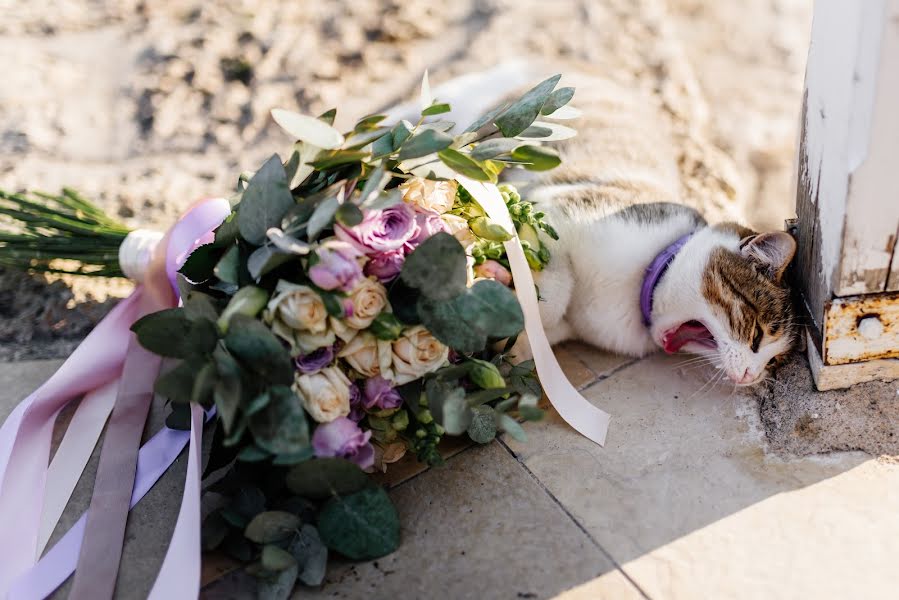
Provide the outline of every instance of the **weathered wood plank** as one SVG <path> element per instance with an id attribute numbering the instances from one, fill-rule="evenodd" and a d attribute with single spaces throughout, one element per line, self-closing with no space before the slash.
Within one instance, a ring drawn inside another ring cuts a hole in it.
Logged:
<path id="1" fill-rule="evenodd" d="M 828 365 L 836 365 L 875 359 L 899 357 L 899 293 L 892 292 L 834 299 L 827 307 L 824 326 L 825 333 L 823 362 Z"/>

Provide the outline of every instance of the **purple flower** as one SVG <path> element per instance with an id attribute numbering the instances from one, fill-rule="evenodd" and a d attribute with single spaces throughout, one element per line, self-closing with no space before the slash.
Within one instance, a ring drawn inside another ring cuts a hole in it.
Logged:
<path id="1" fill-rule="evenodd" d="M 391 281 L 397 277 L 401 271 L 405 260 L 405 252 L 403 248 L 391 251 L 375 254 L 365 266 L 365 274 L 376 277 L 382 284 Z"/>
<path id="2" fill-rule="evenodd" d="M 324 346 L 308 354 L 298 356 L 295 360 L 295 364 L 297 368 L 301 373 L 306 374 L 314 373 L 319 371 L 331 363 L 334 359 L 335 351 L 333 346 Z"/>
<path id="3" fill-rule="evenodd" d="M 408 241 L 411 245 L 416 246 L 435 234 L 442 231 L 448 231 L 444 222 L 437 213 L 429 211 L 417 212 L 415 216 L 418 232 Z"/>
<path id="4" fill-rule="evenodd" d="M 382 210 L 371 210 L 366 213 L 361 223 L 349 228 L 339 225 L 335 228 L 335 232 L 338 238 L 351 244 L 360 251 L 368 255 L 400 249 L 415 235 L 417 230 L 414 211 L 406 204 L 400 203 Z"/>
<path id="5" fill-rule="evenodd" d="M 350 419 L 357 423 L 365 417 L 365 410 L 362 390 L 354 383 L 349 386 L 350 394 L 350 414 L 348 415 Z"/>
<path id="6" fill-rule="evenodd" d="M 316 251 L 319 261 L 309 269 L 309 277 L 315 285 L 324 290 L 331 290 L 338 289 L 345 292 L 351 290 L 363 277 L 362 270 L 357 259 L 361 253 L 353 246 L 344 242 L 331 242 L 319 247 Z"/>
<path id="7" fill-rule="evenodd" d="M 363 432 L 356 423 L 345 417 L 339 417 L 328 423 L 321 424 L 316 428 L 312 438 L 312 446 L 317 457 L 338 457 L 347 459 L 353 462 L 363 469 L 371 468 L 374 463 L 374 449 L 369 442 L 371 435 L 370 431 Z"/>
<path id="8" fill-rule="evenodd" d="M 380 376 L 376 376 L 367 380 L 365 384 L 364 395 L 364 405 L 366 409 L 376 408 L 381 410 L 397 408 L 402 405 L 402 398 L 389 381 Z"/>

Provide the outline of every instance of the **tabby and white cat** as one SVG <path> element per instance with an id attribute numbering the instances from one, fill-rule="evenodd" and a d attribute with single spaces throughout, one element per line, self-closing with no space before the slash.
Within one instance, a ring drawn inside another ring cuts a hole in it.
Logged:
<path id="1" fill-rule="evenodd" d="M 660 348 L 668 353 L 685 352 L 703 355 L 738 385 L 752 385 L 764 379 L 769 362 L 791 350 L 797 339 L 790 293 L 781 278 L 797 247 L 791 236 L 782 232 L 759 234 L 733 222 L 708 224 L 699 210 L 682 202 L 680 178 L 671 138 L 649 98 L 600 78 L 566 75 L 564 84 L 576 86 L 575 103 L 584 115 L 573 123 L 579 135 L 561 144 L 562 166 L 541 179 L 518 184 L 523 197 L 535 203 L 561 235 L 558 242 L 543 237 L 553 255 L 548 267 L 536 277 L 542 299 L 541 316 L 551 344 L 575 339 L 618 353 L 641 357 Z M 481 74 L 464 76 L 435 89 L 435 96 L 452 102 L 457 122 L 466 123 L 501 100 L 512 88 L 534 80 L 534 69 L 520 63 L 507 63 Z M 518 359 L 529 355 L 526 339 L 520 339 L 513 351 Z M 411 111 L 409 105 L 396 108 L 394 118 Z"/>

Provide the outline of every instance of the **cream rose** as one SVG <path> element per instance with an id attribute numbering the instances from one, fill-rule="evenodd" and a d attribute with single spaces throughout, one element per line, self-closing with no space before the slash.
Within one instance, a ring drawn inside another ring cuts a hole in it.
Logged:
<path id="1" fill-rule="evenodd" d="M 400 337 L 392 343 L 392 358 L 393 380 L 398 386 L 419 378 L 425 374 L 434 371 L 447 361 L 449 349 L 435 338 L 427 329 L 419 325 L 406 330 Z"/>
<path id="2" fill-rule="evenodd" d="M 350 381 L 337 367 L 328 367 L 314 374 L 298 375 L 295 380 L 293 390 L 300 396 L 303 406 L 316 422 L 323 423 L 328 423 L 339 417 L 350 415 Z"/>
<path id="3" fill-rule="evenodd" d="M 426 210 L 442 214 L 452 209 L 456 197 L 457 185 L 456 181 L 436 181 L 423 178 L 415 177 L 400 185 L 403 201 L 416 207 Z"/>
<path id="4" fill-rule="evenodd" d="M 335 343 L 335 336 L 328 326 L 328 314 L 321 297 L 313 290 L 307 286 L 293 284 L 282 280 L 277 285 L 275 293 L 269 302 L 263 315 L 265 322 L 269 324 L 274 333 L 290 343 L 294 354 L 311 352 L 321 347 Z"/>
<path id="5" fill-rule="evenodd" d="M 391 342 L 379 340 L 369 332 L 361 332 L 340 350 L 338 357 L 342 358 L 355 370 L 365 377 L 368 378 L 383 374 L 387 375 L 391 365 L 392 355 Z"/>
<path id="6" fill-rule="evenodd" d="M 387 306 L 387 292 L 385 287 L 373 278 L 365 278 L 350 293 L 349 298 L 352 303 L 352 314 L 344 319 L 345 324 L 351 328 L 359 330 L 369 327 L 373 321 Z"/>
<path id="7" fill-rule="evenodd" d="M 442 214 L 441 218 L 446 226 L 449 233 L 455 237 L 467 250 L 478 240 L 468 225 L 468 220 L 458 215 L 446 214 Z"/>

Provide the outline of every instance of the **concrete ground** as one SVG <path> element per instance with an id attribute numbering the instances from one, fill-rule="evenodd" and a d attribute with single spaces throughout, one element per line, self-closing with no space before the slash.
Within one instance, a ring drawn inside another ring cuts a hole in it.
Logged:
<path id="1" fill-rule="evenodd" d="M 64 184 L 79 188 L 128 225 L 165 227 L 193 198 L 228 192 L 237 175 L 288 143 L 267 115 L 278 106 L 315 114 L 339 104 L 343 123 L 409 95 L 426 67 L 435 82 L 515 56 L 537 56 L 566 70 L 580 65 L 652 95 L 674 133 L 685 197 L 702 200 L 712 215 L 732 214 L 760 229 L 776 229 L 793 211 L 790 176 L 811 10 L 811 0 L 564 0 L 332 0 L 288 3 L 251 0 L 50 0 L 44 3 L 0 2 L 0 54 L 6 85 L 0 89 L 0 187 L 54 190 Z M 587 398 L 615 416 L 606 448 L 599 448 L 573 432 L 554 415 L 526 426 L 527 444 L 504 439 L 488 446 L 454 445 L 445 468 L 427 470 L 402 461 L 383 478 L 401 513 L 403 544 L 394 555 L 365 564 L 332 563 L 322 590 L 301 590 L 299 597 L 392 598 L 895 598 L 899 519 L 899 403 L 895 384 L 869 384 L 848 392 L 814 393 L 802 357 L 783 368 L 766 389 L 748 392 L 706 385 L 708 375 L 658 355 L 635 363 L 573 344 L 559 349 L 560 361 Z M 130 287 L 123 281 L 51 280 L 0 269 L 0 361 L 0 402 L 0 419 L 44 380 Z M 145 598 L 164 554 L 178 508 L 183 457 L 132 513 L 117 597 Z M 205 598 L 243 598 L 253 595 L 254 580 L 235 570 L 206 586 Z M 91 463 L 56 536 L 88 505 L 94 462 Z M 228 569 L 209 559 L 207 580 Z"/>

